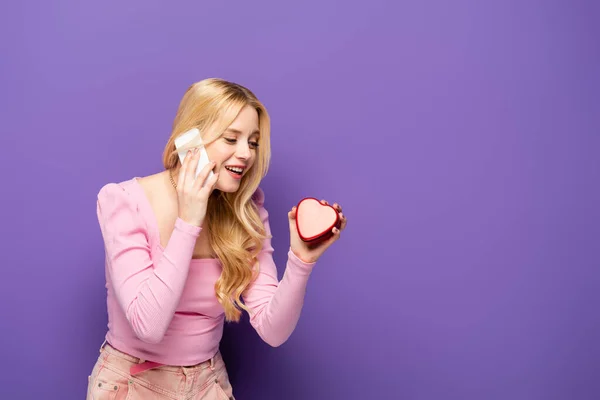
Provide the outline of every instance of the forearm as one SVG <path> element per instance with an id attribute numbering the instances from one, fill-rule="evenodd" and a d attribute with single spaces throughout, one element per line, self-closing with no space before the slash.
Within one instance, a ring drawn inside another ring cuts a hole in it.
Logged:
<path id="1" fill-rule="evenodd" d="M 188 274 L 191 257 L 199 230 L 178 219 L 168 243 L 159 259 L 154 265 L 149 258 L 145 266 L 138 270 L 134 276 L 122 276 L 120 280 L 115 283 L 115 290 L 134 333 L 142 340 L 151 343 L 157 343 L 161 341 L 171 321 L 182 294 Z M 123 254 L 120 259 L 117 254 L 112 264 L 121 265 L 126 268 L 128 263 L 134 260 L 128 260 L 127 255 Z"/>
<path id="2" fill-rule="evenodd" d="M 313 268 L 314 264 L 305 263 L 301 260 L 290 250 L 288 253 L 288 258 L 285 271 L 283 277 L 270 297 L 259 307 L 255 311 L 252 320 L 258 333 L 264 341 L 273 346 L 278 346 L 282 344 L 287 340 L 294 330 L 300 317 L 303 306 L 308 280 Z"/>

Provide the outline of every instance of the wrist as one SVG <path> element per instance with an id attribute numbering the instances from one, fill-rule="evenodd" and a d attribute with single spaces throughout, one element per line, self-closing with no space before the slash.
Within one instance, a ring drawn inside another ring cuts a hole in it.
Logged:
<path id="1" fill-rule="evenodd" d="M 180 217 L 178 217 L 175 223 L 175 229 L 178 229 L 191 234 L 198 235 L 202 228 L 201 225 L 197 225 L 190 222 Z"/>
<path id="2" fill-rule="evenodd" d="M 196 227 L 201 227 L 203 222 L 204 221 L 199 221 L 185 216 L 179 215 L 178 218 L 185 223 Z"/>
<path id="3" fill-rule="evenodd" d="M 304 254 L 290 247 L 290 251 L 292 254 L 294 256 L 300 261 L 305 264 L 313 264 L 317 262 L 318 258 L 319 257 L 316 257 Z"/>

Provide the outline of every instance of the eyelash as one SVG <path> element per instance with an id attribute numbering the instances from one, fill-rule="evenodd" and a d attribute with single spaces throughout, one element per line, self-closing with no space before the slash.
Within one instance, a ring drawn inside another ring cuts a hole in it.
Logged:
<path id="1" fill-rule="evenodd" d="M 233 144 L 237 142 L 237 139 L 224 138 L 229 144 Z M 257 142 L 249 142 L 252 147 L 253 145 L 253 148 L 257 148 L 259 147 L 259 143 Z"/>

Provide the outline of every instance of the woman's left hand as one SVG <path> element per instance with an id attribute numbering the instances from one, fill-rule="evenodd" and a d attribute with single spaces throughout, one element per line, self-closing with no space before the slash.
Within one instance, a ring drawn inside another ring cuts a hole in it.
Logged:
<path id="1" fill-rule="evenodd" d="M 292 252 L 303 261 L 307 263 L 315 263 L 325 251 L 328 248 L 336 241 L 340 238 L 341 231 L 345 229 L 347 222 L 345 215 L 343 215 L 341 206 L 334 202 L 333 208 L 338 212 L 341 223 L 339 229 L 335 227 L 332 230 L 333 235 L 329 238 L 316 244 L 311 244 L 303 241 L 299 235 L 296 226 L 296 206 L 294 206 L 288 214 L 290 233 L 290 243 Z M 329 205 L 327 201 L 321 199 L 321 203 L 325 205 Z"/>

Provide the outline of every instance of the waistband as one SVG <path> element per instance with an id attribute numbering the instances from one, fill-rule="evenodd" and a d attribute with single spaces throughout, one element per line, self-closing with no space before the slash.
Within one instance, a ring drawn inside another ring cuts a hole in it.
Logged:
<path id="1" fill-rule="evenodd" d="M 218 352 L 212 357 L 210 359 L 195 365 L 189 366 L 176 366 L 168 365 L 146 360 L 136 357 L 121 351 L 112 346 L 106 339 L 104 341 L 99 349 L 100 353 L 106 352 L 106 353 L 125 360 L 133 364 L 130 368 L 130 374 L 135 375 L 150 369 L 160 368 L 162 370 L 176 372 L 183 372 L 187 374 L 194 372 L 195 370 L 207 368 L 214 370 L 215 360 L 221 358 L 220 352 Z"/>

